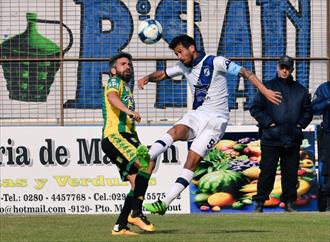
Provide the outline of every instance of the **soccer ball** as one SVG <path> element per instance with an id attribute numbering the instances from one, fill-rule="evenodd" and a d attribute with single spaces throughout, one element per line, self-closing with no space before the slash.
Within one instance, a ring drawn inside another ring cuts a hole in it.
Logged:
<path id="1" fill-rule="evenodd" d="M 143 42 L 146 44 L 153 44 L 160 40 L 162 32 L 162 28 L 161 24 L 157 21 L 153 19 L 147 19 L 143 21 L 142 21 L 139 26 L 138 29 L 138 35 L 142 42 Z"/>

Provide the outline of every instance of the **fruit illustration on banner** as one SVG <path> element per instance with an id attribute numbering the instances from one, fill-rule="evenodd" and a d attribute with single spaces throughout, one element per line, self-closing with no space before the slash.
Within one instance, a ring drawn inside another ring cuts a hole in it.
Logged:
<path id="1" fill-rule="evenodd" d="M 195 193 L 194 202 L 201 211 L 215 212 L 226 211 L 221 208 L 230 209 L 247 209 L 251 210 L 253 207 L 252 197 L 257 194 L 257 185 L 260 172 L 259 164 L 261 157 L 260 141 L 248 137 L 237 140 L 224 139 L 218 142 L 215 146 L 202 161 L 195 171 L 192 184 L 195 188 Z M 314 199 L 309 193 L 311 189 L 312 183 L 316 176 L 313 168 L 314 164 L 310 154 L 302 148 L 300 166 L 298 173 L 299 181 L 297 189 L 298 199 L 295 204 L 298 206 L 304 206 Z M 282 193 L 280 168 L 278 169 L 270 199 L 265 202 L 265 207 L 281 207 L 280 197 Z"/>

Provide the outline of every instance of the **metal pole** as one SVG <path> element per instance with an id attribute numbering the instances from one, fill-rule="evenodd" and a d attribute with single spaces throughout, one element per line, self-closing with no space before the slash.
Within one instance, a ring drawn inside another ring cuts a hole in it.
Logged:
<path id="1" fill-rule="evenodd" d="M 188 35 L 193 38 L 194 38 L 194 0 L 187 0 L 187 35 Z"/>
<path id="2" fill-rule="evenodd" d="M 89 57 L 85 58 L 79 57 L 69 57 L 65 58 L 63 55 L 63 58 L 9 58 L 11 59 L 4 58 L 0 58 L 0 62 L 20 62 L 24 61 L 28 62 L 38 62 L 43 61 L 56 62 L 60 61 L 67 62 L 72 62 L 76 61 L 83 62 L 89 62 L 91 61 L 96 62 L 100 62 L 109 61 L 109 58 L 97 57 Z M 233 57 L 229 56 L 227 57 L 231 60 L 240 61 L 277 61 L 279 57 Z M 177 57 L 169 56 L 155 57 L 157 56 L 151 57 L 142 57 L 144 56 L 137 58 L 133 58 L 133 61 L 145 61 L 164 60 L 168 60 L 173 61 L 177 60 Z M 294 60 L 317 61 L 323 61 L 327 62 L 329 60 L 330 62 L 330 57 L 326 56 L 320 57 L 321 56 L 317 56 L 313 57 L 295 57 Z"/>
<path id="3" fill-rule="evenodd" d="M 187 0 L 187 35 L 193 38 L 194 38 L 194 0 Z M 188 85 L 188 82 L 187 85 L 187 108 L 190 109 L 192 108 L 192 94 Z"/>
<path id="4" fill-rule="evenodd" d="M 64 106 L 63 108 L 64 100 L 64 79 L 63 66 L 64 62 L 63 60 L 64 56 L 63 51 L 63 0 L 60 0 L 60 126 L 64 126 Z"/>

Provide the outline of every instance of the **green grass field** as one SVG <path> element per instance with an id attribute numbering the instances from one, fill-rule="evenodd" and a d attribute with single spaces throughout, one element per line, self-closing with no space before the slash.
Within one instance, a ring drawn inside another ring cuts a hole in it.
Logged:
<path id="1" fill-rule="evenodd" d="M 59 216 L 55 215 L 51 216 L 0 216 L 0 241 L 12 241 L 51 242 L 60 241 L 71 242 L 78 241 L 83 242 L 109 241 L 113 242 L 118 241 L 122 242 L 139 241 L 147 242 L 156 241 L 174 241 L 205 242 L 214 241 L 218 242 L 229 241 L 233 242 L 248 241 L 283 241 L 287 242 L 294 241 L 300 242 L 307 241 L 330 241 L 330 213 L 308 212 L 310 213 L 290 213 L 238 214 L 224 214 L 174 215 L 167 215 L 163 216 L 149 215 L 150 220 L 157 226 L 157 231 L 153 234 L 141 232 L 136 228 L 132 226 L 132 231 L 138 231 L 140 235 L 132 237 L 111 235 L 111 228 L 116 219 L 117 215 L 109 215 Z"/>

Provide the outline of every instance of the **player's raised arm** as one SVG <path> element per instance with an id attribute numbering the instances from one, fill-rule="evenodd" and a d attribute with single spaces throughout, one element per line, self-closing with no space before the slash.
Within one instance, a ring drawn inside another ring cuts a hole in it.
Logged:
<path id="1" fill-rule="evenodd" d="M 258 88 L 261 93 L 265 96 L 267 100 L 277 105 L 281 103 L 282 99 L 281 93 L 279 92 L 273 91 L 267 88 L 263 84 L 254 73 L 243 67 L 242 67 L 240 71 L 240 75 L 246 79 L 248 79 L 252 84 Z"/>
<path id="2" fill-rule="evenodd" d="M 144 86 L 150 82 L 157 82 L 166 79 L 168 77 L 165 72 L 166 71 L 156 71 L 138 80 L 138 85 L 139 89 L 144 89 Z"/>

